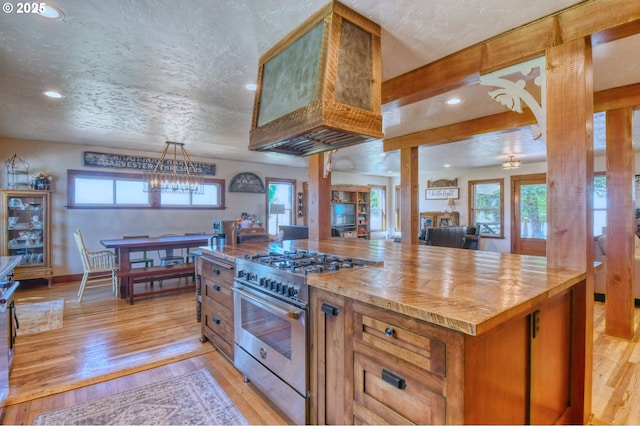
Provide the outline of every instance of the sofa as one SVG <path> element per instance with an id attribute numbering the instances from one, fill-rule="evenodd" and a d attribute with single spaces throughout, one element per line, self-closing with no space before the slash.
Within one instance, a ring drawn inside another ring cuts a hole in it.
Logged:
<path id="1" fill-rule="evenodd" d="M 604 301 L 606 296 L 606 270 L 607 266 L 606 257 L 606 235 L 602 235 L 595 237 L 594 250 L 595 248 L 595 261 L 602 262 L 602 267 L 595 272 L 594 294 L 595 300 Z M 634 297 L 636 306 L 640 306 L 640 240 L 637 236 L 635 239 L 635 260 L 634 264 L 635 270 Z"/>
<path id="2" fill-rule="evenodd" d="M 465 242 L 465 236 L 467 232 L 467 226 L 453 226 L 451 227 L 429 227 L 424 229 L 420 232 L 419 239 L 422 244 L 445 247 L 462 248 Z"/>
<path id="3" fill-rule="evenodd" d="M 281 236 L 281 240 L 287 240 L 308 239 L 308 227 L 300 225 L 280 225 L 279 229 Z"/>

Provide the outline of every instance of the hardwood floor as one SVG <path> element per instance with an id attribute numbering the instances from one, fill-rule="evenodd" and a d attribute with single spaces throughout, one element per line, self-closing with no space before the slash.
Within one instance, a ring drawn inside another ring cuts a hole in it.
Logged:
<path id="1" fill-rule="evenodd" d="M 200 326 L 195 317 L 195 294 L 191 291 L 136 300 L 134 306 L 122 299 L 113 299 L 108 287 L 87 290 L 81 304 L 77 302 L 78 283 L 57 284 L 52 287 L 22 285 L 16 293 L 16 304 L 56 299 L 65 299 L 63 325 L 61 329 L 17 337 L 13 370 L 11 375 L 9 396 L 5 404 L 2 424 L 32 424 L 36 414 L 107 396 L 206 367 L 251 424 L 284 424 L 288 422 L 262 399 L 250 383 L 244 383 L 242 375 L 208 342 L 200 343 Z"/>
<path id="2" fill-rule="evenodd" d="M 134 305 L 112 298 L 108 288 L 88 290 L 81 304 L 77 302 L 76 294 L 78 283 L 56 284 L 52 287 L 23 285 L 16 294 L 17 304 L 65 298 L 63 328 L 17 338 L 14 366 L 11 376 L 10 391 L 3 414 L 2 424 L 32 424 L 35 414 L 107 396 L 203 368 L 207 368 L 251 424 L 283 424 L 287 422 L 273 407 L 263 400 L 252 385 L 243 382 L 241 374 L 209 343 L 200 343 L 200 323 L 196 323 L 194 295 L 190 292 L 137 300 Z M 628 341 L 604 335 L 605 305 L 596 301 L 594 316 L 593 424 L 640 424 L 640 336 L 640 309 L 636 309 L 634 339 Z"/>

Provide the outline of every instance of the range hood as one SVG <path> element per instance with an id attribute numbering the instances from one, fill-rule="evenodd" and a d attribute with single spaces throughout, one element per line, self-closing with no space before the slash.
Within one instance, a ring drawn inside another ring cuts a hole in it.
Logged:
<path id="1" fill-rule="evenodd" d="M 304 156 L 382 138 L 381 91 L 381 64 L 380 27 L 338 2 L 333 1 L 311 17 L 272 48 L 260 58 L 249 149 L 255 151 L 265 151 Z"/>

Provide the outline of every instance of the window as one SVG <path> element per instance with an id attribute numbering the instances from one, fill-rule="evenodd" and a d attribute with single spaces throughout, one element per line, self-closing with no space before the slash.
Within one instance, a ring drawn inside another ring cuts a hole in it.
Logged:
<path id="1" fill-rule="evenodd" d="M 469 214 L 470 224 L 476 224 L 480 229 L 480 233 L 483 237 L 494 238 L 503 238 L 503 179 L 489 180 L 469 181 L 469 192 L 470 200 L 469 204 L 470 208 Z"/>
<path id="2" fill-rule="evenodd" d="M 294 197 L 296 180 L 272 178 L 266 177 L 265 181 L 267 189 L 266 194 L 267 230 L 268 234 L 276 235 L 280 225 L 294 225 Z"/>
<path id="3" fill-rule="evenodd" d="M 370 231 L 383 231 L 386 229 L 385 210 L 385 192 L 386 190 L 384 186 L 375 186 L 371 185 L 370 202 Z"/>
<path id="4" fill-rule="evenodd" d="M 594 216 L 593 225 L 594 223 L 594 236 L 600 235 L 606 233 L 602 230 L 606 227 L 607 213 L 607 198 L 606 175 L 605 173 L 596 173 L 594 176 L 593 212 Z"/>
<path id="5" fill-rule="evenodd" d="M 144 178 L 138 174 L 68 170 L 68 208 L 183 208 L 196 209 L 200 208 L 213 209 L 224 209 L 224 180 L 218 179 L 205 179 L 204 194 L 178 193 L 150 193 L 144 192 Z"/>

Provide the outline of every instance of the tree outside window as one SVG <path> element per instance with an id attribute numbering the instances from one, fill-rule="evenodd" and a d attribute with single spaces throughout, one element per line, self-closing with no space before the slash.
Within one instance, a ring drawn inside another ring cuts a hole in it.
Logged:
<path id="1" fill-rule="evenodd" d="M 370 199 L 370 231 L 383 231 L 386 229 L 385 222 L 385 186 L 371 186 Z"/>
<path id="2" fill-rule="evenodd" d="M 470 207 L 469 217 L 470 219 L 470 224 L 474 224 L 480 228 L 480 234 L 485 237 L 492 238 L 503 238 L 503 179 L 491 180 L 469 181 Z"/>

